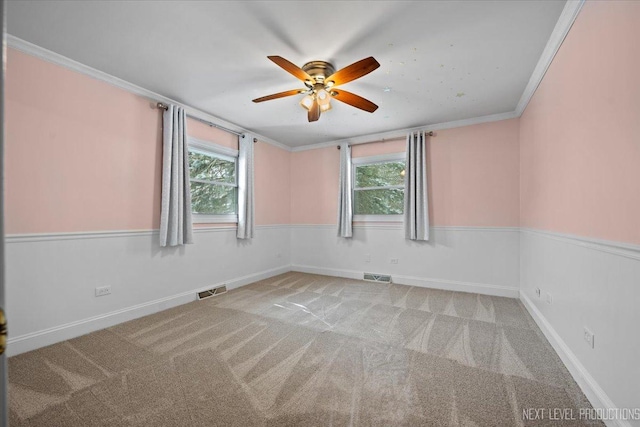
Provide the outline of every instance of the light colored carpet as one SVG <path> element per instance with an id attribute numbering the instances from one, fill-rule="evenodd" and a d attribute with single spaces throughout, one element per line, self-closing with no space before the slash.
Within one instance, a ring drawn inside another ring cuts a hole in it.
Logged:
<path id="1" fill-rule="evenodd" d="M 405 286 L 380 284 L 300 273 L 288 273 L 213 297 L 178 307 L 9 359 L 10 421 L 12 427 L 139 426 L 444 426 L 586 425 L 585 421 L 522 420 L 523 408 L 570 408 L 577 419 L 579 408 L 591 407 L 519 300 Z"/>

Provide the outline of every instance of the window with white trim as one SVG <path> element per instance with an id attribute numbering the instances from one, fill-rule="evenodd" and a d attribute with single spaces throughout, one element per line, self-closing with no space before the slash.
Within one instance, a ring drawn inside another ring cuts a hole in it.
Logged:
<path id="1" fill-rule="evenodd" d="M 194 223 L 237 222 L 237 151 L 203 141 L 189 138 L 189 164 L 191 199 L 193 218 Z"/>
<path id="2" fill-rule="evenodd" d="M 391 154 L 353 159 L 352 175 L 354 216 L 354 221 L 401 221 L 404 208 L 404 190 L 405 156 L 404 152 Z"/>

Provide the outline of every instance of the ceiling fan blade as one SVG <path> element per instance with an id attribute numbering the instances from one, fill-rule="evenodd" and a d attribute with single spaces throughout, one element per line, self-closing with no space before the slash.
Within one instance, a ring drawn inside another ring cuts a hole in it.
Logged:
<path id="1" fill-rule="evenodd" d="M 299 67 L 287 60 L 279 56 L 268 56 L 268 60 L 269 59 L 279 66 L 299 79 L 303 81 L 312 80 L 312 77 L 306 72 Z"/>
<path id="2" fill-rule="evenodd" d="M 352 106 L 368 112 L 373 113 L 378 107 L 377 105 L 368 100 L 364 98 L 354 94 L 341 89 L 333 89 L 331 92 L 332 97 L 337 100 L 343 102 Z"/>
<path id="3" fill-rule="evenodd" d="M 308 121 L 311 122 L 317 121 L 319 118 L 321 113 L 319 103 L 318 105 L 317 100 L 314 99 L 313 103 L 308 113 Z"/>
<path id="4" fill-rule="evenodd" d="M 373 57 L 369 57 L 356 62 L 336 72 L 325 79 L 326 82 L 333 81 L 335 86 L 341 85 L 359 78 L 377 69 L 380 65 Z"/>
<path id="5" fill-rule="evenodd" d="M 284 97 L 291 96 L 303 93 L 307 91 L 306 89 L 301 89 L 297 90 L 292 90 L 281 92 L 274 94 L 266 96 L 261 97 L 253 100 L 253 102 L 257 103 L 261 102 L 280 98 Z"/>

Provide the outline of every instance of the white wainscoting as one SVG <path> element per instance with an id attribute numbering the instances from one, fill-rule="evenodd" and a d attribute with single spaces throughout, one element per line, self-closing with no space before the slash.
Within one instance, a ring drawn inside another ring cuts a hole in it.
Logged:
<path id="1" fill-rule="evenodd" d="M 640 344 L 638 329 L 640 325 L 640 247 L 529 229 L 477 227 L 433 227 L 431 242 L 421 243 L 406 241 L 400 224 L 355 225 L 353 239 L 337 238 L 335 225 L 292 225 L 258 226 L 253 241 L 236 240 L 234 227 L 196 229 L 194 245 L 171 249 L 160 249 L 157 231 L 138 231 L 48 234 L 8 236 L 6 248 L 7 268 L 7 308 L 10 324 L 9 355 L 14 355 L 195 300 L 195 292 L 224 284 L 233 288 L 292 270 L 345 277 L 361 278 L 363 272 L 390 274 L 397 283 L 520 298 L 523 302 L 595 407 L 608 408 L 640 408 Z M 595 349 L 590 349 L 582 339 L 585 325 L 595 334 Z M 96 286 L 112 286 L 112 295 L 96 298 L 93 293 Z M 607 425 L 638 426 L 638 422 L 610 421 Z M 542 299 L 535 296 L 535 287 L 542 289 Z M 545 303 L 546 292 L 551 294 L 552 304 Z"/>
<path id="2" fill-rule="evenodd" d="M 256 226 L 255 238 L 250 241 L 237 240 L 235 227 L 194 229 L 194 244 L 176 248 L 159 248 L 158 231 L 139 231 L 51 234 L 8 236 L 6 240 L 7 282 L 6 288 L 7 314 L 10 320 L 8 352 L 10 356 L 74 337 L 195 300 L 197 291 L 225 284 L 231 289 L 261 279 L 290 271 L 290 227 L 284 226 Z M 94 297 L 94 289 L 101 286 L 112 286 L 112 295 Z"/>
<path id="3" fill-rule="evenodd" d="M 413 242 L 405 239 L 402 224 L 370 224 L 354 226 L 353 239 L 337 238 L 335 225 L 292 225 L 292 270 L 297 271 L 361 279 L 364 272 L 390 274 L 394 283 L 518 298 L 519 292 L 519 228 L 463 227 L 432 227 L 430 242 Z M 390 259 L 397 259 L 399 264 L 392 264 Z M 366 261 L 368 254 L 370 261 Z"/>
<path id="4" fill-rule="evenodd" d="M 550 232 L 527 229 L 521 229 L 521 299 L 595 408 L 640 408 L 640 247 Z M 608 420 L 607 426 L 640 426 L 640 420 Z M 585 326 L 595 335 L 595 348 L 590 348 L 583 338 Z M 546 293 L 552 294 L 551 305 L 546 302 Z M 539 299 L 535 292 L 536 287 L 541 289 L 542 295 Z"/>

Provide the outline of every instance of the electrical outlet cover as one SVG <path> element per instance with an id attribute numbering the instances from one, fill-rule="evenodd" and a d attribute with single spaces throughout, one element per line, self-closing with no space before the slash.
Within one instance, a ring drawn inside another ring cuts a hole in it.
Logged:
<path id="1" fill-rule="evenodd" d="M 589 345 L 590 348 L 594 348 L 594 334 L 586 327 L 584 327 L 584 338 L 585 342 Z"/>
<path id="2" fill-rule="evenodd" d="M 107 295 L 111 294 L 111 287 L 109 286 L 104 286 L 102 287 L 96 287 L 95 290 L 95 296 L 98 297 Z"/>

